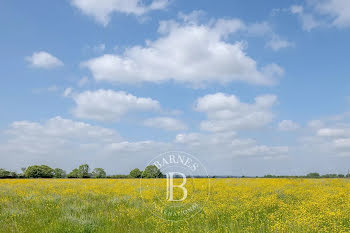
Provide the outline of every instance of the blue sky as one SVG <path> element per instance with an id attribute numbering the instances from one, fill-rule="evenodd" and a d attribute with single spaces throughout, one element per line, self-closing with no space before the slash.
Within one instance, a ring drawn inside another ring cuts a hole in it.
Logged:
<path id="1" fill-rule="evenodd" d="M 310 171 L 319 171 L 323 173 L 345 173 L 350 161 L 350 93 L 348 60 L 350 35 L 350 4 L 345 0 L 269 1 L 186 1 L 176 0 L 134 1 L 116 0 L 111 1 L 79 0 L 67 0 L 58 2 L 36 1 L 25 2 L 16 0 L 0 2 L 1 35 L 0 40 L 1 78 L 0 167 L 17 170 L 32 164 L 41 163 L 69 170 L 83 162 L 106 168 L 109 173 L 126 173 L 133 167 L 142 167 L 153 157 L 167 150 L 183 150 L 198 157 L 212 174 L 248 175 L 277 174 L 303 174 Z"/>

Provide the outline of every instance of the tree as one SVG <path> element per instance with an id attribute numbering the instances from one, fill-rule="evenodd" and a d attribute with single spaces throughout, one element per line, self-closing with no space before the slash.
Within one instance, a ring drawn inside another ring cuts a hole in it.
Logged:
<path id="1" fill-rule="evenodd" d="M 0 178 L 8 178 L 10 174 L 10 172 L 4 169 L 0 169 Z"/>
<path id="2" fill-rule="evenodd" d="M 142 172 L 137 168 L 136 168 L 132 170 L 129 175 L 130 175 L 131 178 L 140 178 L 142 174 Z"/>
<path id="3" fill-rule="evenodd" d="M 95 168 L 92 173 L 92 176 L 95 178 L 106 178 L 106 173 L 104 169 L 102 168 Z"/>
<path id="4" fill-rule="evenodd" d="M 320 178 L 320 174 L 315 172 L 313 173 L 306 174 L 308 175 L 305 177 L 310 178 Z"/>
<path id="5" fill-rule="evenodd" d="M 323 178 L 336 178 L 339 176 L 336 174 L 326 174 L 321 177 Z"/>
<path id="6" fill-rule="evenodd" d="M 8 171 L 4 169 L 0 169 L 0 179 L 11 178 L 17 178 L 17 176 L 16 172 L 14 172 Z"/>
<path id="7" fill-rule="evenodd" d="M 22 167 L 21 169 L 22 173 L 20 173 L 16 176 L 19 178 L 25 178 L 25 173 L 26 167 Z"/>
<path id="8" fill-rule="evenodd" d="M 146 167 L 143 173 L 143 177 L 146 178 L 162 178 L 163 176 L 163 175 L 159 169 L 154 165 L 150 165 Z"/>
<path id="9" fill-rule="evenodd" d="M 79 171 L 79 176 L 80 174 L 79 178 L 88 178 L 90 177 L 89 172 L 89 165 L 87 164 L 82 164 L 84 165 L 80 165 L 78 169 Z"/>
<path id="10" fill-rule="evenodd" d="M 57 168 L 55 169 L 54 170 L 54 178 L 64 178 L 66 177 L 66 173 L 63 169 Z"/>
<path id="11" fill-rule="evenodd" d="M 54 170 L 48 166 L 44 165 L 38 166 L 39 165 L 35 165 L 33 166 L 29 166 L 25 171 L 25 177 L 30 178 L 52 178 L 54 175 Z"/>
<path id="12" fill-rule="evenodd" d="M 87 164 L 82 164 L 84 165 L 80 165 L 79 168 L 74 169 L 69 173 L 67 177 L 70 178 L 87 178 L 91 177 L 91 176 L 89 172 L 89 165 Z"/>
<path id="13" fill-rule="evenodd" d="M 73 169 L 67 176 L 69 178 L 79 178 L 80 176 L 80 174 L 79 169 L 75 168 L 77 169 Z"/>

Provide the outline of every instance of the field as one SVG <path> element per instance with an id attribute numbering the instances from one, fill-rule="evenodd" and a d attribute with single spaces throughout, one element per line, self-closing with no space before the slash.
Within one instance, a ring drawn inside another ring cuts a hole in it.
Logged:
<path id="1" fill-rule="evenodd" d="M 350 232 L 350 182 L 346 179 L 211 179 L 211 191 L 209 199 L 206 203 L 200 192 L 191 202 L 197 202 L 206 206 L 196 215 L 178 222 L 166 221 L 155 216 L 147 206 L 147 202 L 152 200 L 152 196 L 145 196 L 145 203 L 140 196 L 139 180 L 124 179 L 119 180 L 95 179 L 80 180 L 54 179 L 39 179 L 35 180 L 0 180 L 0 232 L 131 232 Z M 163 185 L 164 180 L 160 179 L 151 182 L 159 182 L 159 188 Z M 198 185 L 203 181 L 197 179 Z"/>

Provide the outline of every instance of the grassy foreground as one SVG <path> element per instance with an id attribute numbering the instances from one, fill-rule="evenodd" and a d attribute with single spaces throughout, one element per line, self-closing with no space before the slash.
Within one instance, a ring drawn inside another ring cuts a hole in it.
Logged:
<path id="1" fill-rule="evenodd" d="M 350 182 L 346 179 L 211 179 L 211 195 L 202 211 L 193 217 L 179 222 L 172 222 L 161 220 L 153 215 L 140 197 L 139 188 L 139 180 L 126 179 L 122 180 L 67 180 L 42 179 L 38 180 L 0 180 L 0 232 L 148 232 L 350 232 Z M 195 201 L 202 203 L 201 194 L 197 193 Z M 157 180 L 161 184 L 163 180 Z"/>

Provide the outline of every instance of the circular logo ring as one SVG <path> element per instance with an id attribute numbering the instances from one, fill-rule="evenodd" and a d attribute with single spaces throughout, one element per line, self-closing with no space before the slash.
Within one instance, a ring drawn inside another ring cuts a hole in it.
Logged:
<path id="1" fill-rule="evenodd" d="M 152 214 L 164 220 L 173 221 L 181 221 L 192 217 L 199 213 L 204 207 L 209 198 L 210 192 L 210 180 L 206 169 L 198 159 L 192 155 L 181 151 L 170 151 L 161 154 L 152 159 L 147 165 L 140 178 L 140 194 L 143 201 Z"/>

